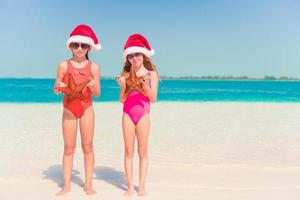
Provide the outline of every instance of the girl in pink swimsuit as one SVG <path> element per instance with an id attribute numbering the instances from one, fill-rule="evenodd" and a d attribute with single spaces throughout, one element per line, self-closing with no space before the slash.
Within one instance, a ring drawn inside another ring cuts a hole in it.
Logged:
<path id="1" fill-rule="evenodd" d="M 158 74 L 154 65 L 151 60 L 151 56 L 154 55 L 154 51 L 150 46 L 146 38 L 139 34 L 132 34 L 125 43 L 123 57 L 125 64 L 121 76 L 116 79 L 120 86 L 120 100 L 123 104 L 123 113 L 122 122 L 123 134 L 125 149 L 125 155 L 124 162 L 128 188 L 124 195 L 132 195 L 134 191 L 133 176 L 133 161 L 135 138 L 137 138 L 139 159 L 140 164 L 139 167 L 139 180 L 138 195 L 143 196 L 146 194 L 145 189 L 145 182 L 148 164 L 148 140 L 150 124 L 150 119 L 149 115 L 150 111 L 150 102 L 155 102 L 157 98 L 158 78 Z"/>
<path id="2" fill-rule="evenodd" d="M 92 185 L 92 180 L 94 168 L 94 151 L 93 146 L 94 124 L 94 112 L 92 104 L 92 96 L 99 97 L 100 95 L 100 69 L 98 65 L 88 60 L 88 52 L 94 49 L 100 49 L 100 45 L 96 36 L 92 29 L 86 25 L 79 25 L 71 32 L 70 37 L 67 42 L 67 46 L 71 51 L 74 56 L 70 59 L 61 63 L 58 67 L 56 80 L 54 90 L 56 94 L 64 93 L 62 125 L 64 143 L 63 166 L 63 170 L 64 184 L 62 190 L 57 193 L 57 195 L 63 195 L 71 190 L 71 177 L 73 158 L 75 149 L 78 124 L 80 129 L 82 150 L 84 155 L 85 177 L 84 191 L 88 194 L 94 194 L 95 192 Z"/>

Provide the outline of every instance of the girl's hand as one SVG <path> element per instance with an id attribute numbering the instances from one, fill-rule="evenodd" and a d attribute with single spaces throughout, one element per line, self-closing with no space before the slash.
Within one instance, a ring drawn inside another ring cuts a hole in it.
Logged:
<path id="1" fill-rule="evenodd" d="M 125 78 L 124 76 L 118 77 L 120 76 L 116 77 L 116 80 L 118 84 L 119 84 L 121 88 L 125 88 L 126 87 Z"/>
<path id="2" fill-rule="evenodd" d="M 148 75 L 144 75 L 143 78 L 142 82 L 142 86 L 144 90 L 145 92 L 146 90 L 146 92 L 150 90 L 151 86 L 150 88 L 150 75 L 146 74 Z"/>
<path id="3" fill-rule="evenodd" d="M 68 86 L 64 83 L 60 81 L 57 81 L 56 85 L 54 89 L 55 94 L 57 94 L 57 95 L 61 93 L 62 93 L 62 89 L 60 88 L 66 87 Z"/>
<path id="4" fill-rule="evenodd" d="M 67 87 L 67 86 L 64 82 L 58 81 L 57 82 L 57 87 L 61 88 L 62 87 Z"/>
<path id="5" fill-rule="evenodd" d="M 89 88 L 91 86 L 95 86 L 96 85 L 96 81 L 91 77 L 90 78 L 90 82 L 88 84 Z"/>

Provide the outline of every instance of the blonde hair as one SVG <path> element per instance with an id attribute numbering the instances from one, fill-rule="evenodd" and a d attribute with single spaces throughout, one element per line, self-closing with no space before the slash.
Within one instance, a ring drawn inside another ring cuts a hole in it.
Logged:
<path id="1" fill-rule="evenodd" d="M 143 64 L 146 69 L 150 71 L 156 71 L 154 72 L 158 73 L 156 67 L 153 63 L 151 59 L 143 54 Z M 130 72 L 131 66 L 131 65 L 127 58 L 126 57 L 126 61 L 121 72 L 121 76 L 122 76 L 126 75 L 124 74 Z"/>

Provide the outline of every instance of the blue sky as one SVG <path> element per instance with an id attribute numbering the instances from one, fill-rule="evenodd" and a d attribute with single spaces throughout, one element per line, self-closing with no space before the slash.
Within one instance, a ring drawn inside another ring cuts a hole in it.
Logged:
<path id="1" fill-rule="evenodd" d="M 1 48 L 0 77 L 45 77 L 54 78 L 58 64 L 71 56 L 65 45 L 71 31 L 76 25 L 83 23 L 90 25 L 95 31 L 103 49 L 90 54 L 90 58 L 101 66 L 102 76 L 116 76 L 122 68 L 122 58 L 123 46 L 128 36 L 133 33 L 141 33 L 147 37 L 156 54 L 153 59 L 161 75 L 174 76 L 232 75 L 236 76 L 245 75 L 255 77 L 262 77 L 266 75 L 300 77 L 300 0 L 218 0 L 194 1 L 190 0 L 182 1 L 172 0 L 160 1 L 156 0 L 148 1 L 118 1 L 114 0 L 108 1 L 93 0 L 81 1 L 63 1 L 55 0 L 49 1 L 27 0 L 0 0 Z"/>

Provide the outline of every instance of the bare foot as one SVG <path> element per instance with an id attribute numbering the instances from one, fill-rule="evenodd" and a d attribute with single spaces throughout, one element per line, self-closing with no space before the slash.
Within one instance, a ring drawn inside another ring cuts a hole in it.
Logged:
<path id="1" fill-rule="evenodd" d="M 96 191 L 91 187 L 85 187 L 84 190 L 87 195 L 92 195 L 96 194 Z"/>
<path id="2" fill-rule="evenodd" d="M 146 195 L 145 188 L 144 186 L 140 186 L 138 190 L 138 196 L 145 196 Z"/>
<path id="3" fill-rule="evenodd" d="M 132 196 L 134 191 L 133 188 L 128 188 L 126 192 L 125 191 L 124 196 Z"/>
<path id="4" fill-rule="evenodd" d="M 70 188 L 63 188 L 62 190 L 56 193 L 56 196 L 62 196 L 69 192 L 70 192 Z"/>

